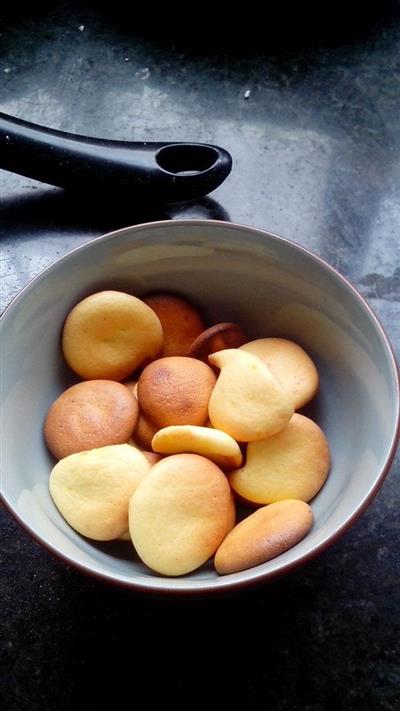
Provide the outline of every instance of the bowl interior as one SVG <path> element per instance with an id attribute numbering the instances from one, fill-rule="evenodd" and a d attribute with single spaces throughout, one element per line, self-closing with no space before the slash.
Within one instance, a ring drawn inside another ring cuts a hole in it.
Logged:
<path id="1" fill-rule="evenodd" d="M 158 591 L 191 592 L 220 589 L 274 574 L 293 565 L 325 545 L 369 499 L 384 468 L 395 437 L 397 411 L 395 366 L 387 341 L 372 314 L 352 288 L 321 261 L 291 243 L 259 231 L 226 223 L 192 221 L 149 224 L 121 230 L 91 243 L 63 257 L 29 285 L 3 316 L 4 369 L 3 479 L 5 499 L 16 514 L 43 542 L 83 568 L 120 582 Z M 58 394 L 76 379 L 64 364 L 60 350 L 60 337 L 63 321 L 70 308 L 81 298 L 103 288 L 123 289 L 139 296 L 153 290 L 172 290 L 189 297 L 203 309 L 210 323 L 235 320 L 245 327 L 250 338 L 274 335 L 290 337 L 304 347 L 315 361 L 321 377 L 320 393 L 304 413 L 316 420 L 327 434 L 332 452 L 332 467 L 326 484 L 312 502 L 316 523 L 307 538 L 280 557 L 248 571 L 219 578 L 210 563 L 192 574 L 175 580 L 156 575 L 139 562 L 128 543 L 96 543 L 82 538 L 67 525 L 53 504 L 48 491 L 48 476 L 54 463 L 42 440 L 42 424 L 48 407 Z"/>

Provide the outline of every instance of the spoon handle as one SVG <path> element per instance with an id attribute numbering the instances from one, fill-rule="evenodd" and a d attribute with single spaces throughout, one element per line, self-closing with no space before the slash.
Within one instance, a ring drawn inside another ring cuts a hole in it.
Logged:
<path id="1" fill-rule="evenodd" d="M 232 158 L 227 151 L 215 145 L 184 142 L 169 143 L 159 142 L 130 142 L 86 137 L 44 127 L 0 113 L 0 168 L 46 183 L 69 189 L 108 192 L 122 192 L 167 202 L 176 202 L 197 198 L 207 194 L 219 186 L 231 172 Z"/>

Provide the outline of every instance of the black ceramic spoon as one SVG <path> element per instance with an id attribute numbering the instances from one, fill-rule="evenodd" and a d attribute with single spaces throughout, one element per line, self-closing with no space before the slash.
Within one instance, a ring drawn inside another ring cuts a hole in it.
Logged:
<path id="1" fill-rule="evenodd" d="M 217 146 L 198 143 L 129 142 L 85 137 L 43 127 L 0 113 L 0 168 L 8 170 L 37 180 L 64 188 L 105 192 L 121 192 L 166 202 L 176 202 L 202 197 L 218 187 L 229 174 L 232 166 L 232 159 L 227 151 Z"/>

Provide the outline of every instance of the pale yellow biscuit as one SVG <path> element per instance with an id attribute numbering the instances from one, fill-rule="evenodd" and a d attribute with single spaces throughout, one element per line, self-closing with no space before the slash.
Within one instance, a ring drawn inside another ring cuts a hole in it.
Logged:
<path id="1" fill-rule="evenodd" d="M 281 338 L 265 338 L 252 341 L 241 346 L 240 349 L 259 357 L 270 369 L 293 399 L 295 410 L 299 409 L 309 402 L 315 395 L 318 389 L 319 379 L 317 370 L 313 362 L 306 352 L 297 344 L 292 341 Z"/>
<path id="2" fill-rule="evenodd" d="M 248 444 L 246 464 L 242 468 L 230 473 L 229 481 L 234 491 L 247 501 L 258 504 L 267 504 L 286 499 L 298 499 L 306 502 L 312 499 L 324 484 L 329 470 L 330 462 L 329 446 L 325 435 L 314 421 L 296 412 L 284 430 L 261 441 Z"/>
<path id="3" fill-rule="evenodd" d="M 287 425 L 294 412 L 292 401 L 278 380 L 258 357 L 239 349 L 228 349 L 209 355 L 209 361 L 220 368 L 221 372 L 209 400 L 208 412 L 213 427 L 226 432 L 238 441 L 249 442 L 263 439 L 280 431 Z"/>
<path id="4" fill-rule="evenodd" d="M 283 500 L 261 508 L 236 525 L 227 535 L 216 553 L 214 562 L 217 572 L 222 575 L 238 572 L 259 565 L 280 555 L 292 547 L 304 538 L 312 527 L 313 521 L 313 514 L 309 505 L 299 500 Z"/>
<path id="5" fill-rule="evenodd" d="M 163 454 L 193 453 L 201 455 L 211 460 L 223 469 L 230 469 L 240 467 L 242 460 L 242 454 L 239 445 L 231 436 L 222 431 L 205 427 L 189 425 L 163 427 L 156 433 L 152 441 L 152 447 L 154 451 Z"/>
<path id="6" fill-rule="evenodd" d="M 232 495 L 225 475 L 216 465 L 203 457 L 193 454 L 178 454 L 164 459 L 153 467 L 132 496 L 129 507 L 129 529 L 133 544 L 139 556 L 149 567 L 161 574 L 171 576 L 183 575 L 199 567 L 213 555 L 227 533 L 233 527 L 235 519 L 235 509 Z"/>
<path id="7" fill-rule="evenodd" d="M 63 459 L 53 468 L 50 478 L 50 493 L 59 511 L 73 529 L 86 537 L 101 541 L 114 540 L 128 530 L 128 506 L 130 498 L 141 481 L 150 470 L 150 465 L 145 456 L 137 449 L 127 444 L 113 445 L 71 455 Z"/>
<path id="8" fill-rule="evenodd" d="M 89 296 L 77 304 L 70 312 L 64 325 L 62 340 L 63 353 L 67 362 L 74 371 L 84 379 L 108 379 L 120 381 L 125 378 L 148 359 L 156 358 L 162 350 L 163 342 L 163 334 L 160 321 L 152 309 L 139 299 L 131 295 L 117 291 L 102 291 Z"/>

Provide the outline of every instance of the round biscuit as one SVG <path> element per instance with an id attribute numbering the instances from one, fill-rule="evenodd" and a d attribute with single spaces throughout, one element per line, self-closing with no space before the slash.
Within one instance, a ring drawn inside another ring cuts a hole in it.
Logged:
<path id="1" fill-rule="evenodd" d="M 273 374 L 277 377 L 285 389 L 293 399 L 295 410 L 302 408 L 314 397 L 318 389 L 319 381 L 317 369 L 309 356 L 297 343 L 283 338 L 265 338 L 252 341 L 241 346 L 240 349 L 259 357 L 270 369 Z"/>
<path id="2" fill-rule="evenodd" d="M 79 383 L 69 388 L 61 394 L 51 406 L 47 415 L 44 426 L 44 436 L 49 449 L 55 457 L 59 459 L 78 452 L 113 444 L 121 444 L 127 442 L 136 425 L 138 417 L 138 404 L 136 399 L 125 386 L 114 381 L 106 380 L 93 380 Z"/>
<path id="3" fill-rule="evenodd" d="M 286 428 L 276 434 L 261 441 L 249 443 L 247 450 L 247 457 L 245 465 L 229 474 L 229 482 L 234 491 L 246 501 L 257 504 L 267 504 L 286 499 L 298 499 L 306 502 L 312 499 L 322 487 L 327 477 L 330 465 L 330 455 L 328 442 L 324 434 L 317 424 L 305 416 L 295 413 Z"/>
<path id="4" fill-rule="evenodd" d="M 185 356 L 192 342 L 204 331 L 205 325 L 197 309 L 185 299 L 168 293 L 157 293 L 143 297 L 143 301 L 153 310 L 160 320 L 164 332 L 163 356 Z"/>
<path id="5" fill-rule="evenodd" d="M 112 290 L 95 293 L 79 302 L 69 313 L 64 325 L 62 337 L 62 346 L 65 359 L 71 368 L 83 379 L 108 379 L 120 381 L 128 376 L 145 361 L 157 357 L 163 349 L 163 334 L 160 321 L 152 309 L 139 299 L 126 293 Z"/>
<path id="6" fill-rule="evenodd" d="M 145 418 L 159 428 L 171 425 L 181 425 L 189 424 L 203 426 L 208 416 L 208 405 L 211 393 L 216 382 L 216 378 L 211 368 L 201 361 L 186 357 L 165 357 L 157 360 L 147 366 L 140 376 L 138 383 L 138 397 L 140 409 Z"/>

